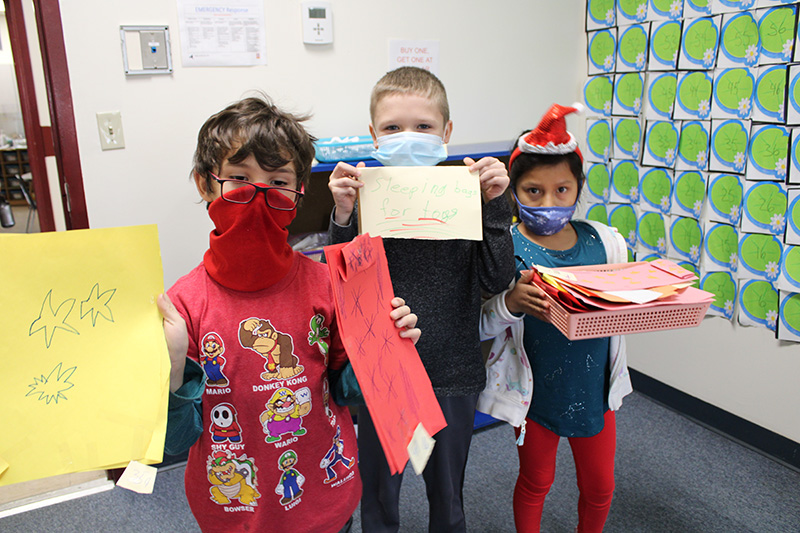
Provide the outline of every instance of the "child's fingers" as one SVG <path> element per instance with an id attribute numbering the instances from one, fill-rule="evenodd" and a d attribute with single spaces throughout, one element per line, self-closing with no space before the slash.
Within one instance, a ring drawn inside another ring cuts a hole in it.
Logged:
<path id="1" fill-rule="evenodd" d="M 329 180 L 330 181 L 344 177 L 352 177 L 357 178 L 361 176 L 360 168 L 363 168 L 363 165 L 353 166 L 347 163 L 339 162 L 331 173 Z"/>
<path id="2" fill-rule="evenodd" d="M 400 336 L 403 338 L 407 338 L 411 340 L 416 345 L 421 335 L 421 330 L 418 328 L 413 328 L 411 329 L 404 329 L 400 331 Z"/>
<path id="3" fill-rule="evenodd" d="M 395 324 L 397 328 L 404 329 L 411 329 L 415 327 L 418 319 L 416 315 L 412 313 L 408 313 L 395 320 Z"/>
<path id="4" fill-rule="evenodd" d="M 395 297 L 390 301 L 391 305 L 395 308 L 397 308 L 405 305 L 405 300 L 399 297 Z"/>

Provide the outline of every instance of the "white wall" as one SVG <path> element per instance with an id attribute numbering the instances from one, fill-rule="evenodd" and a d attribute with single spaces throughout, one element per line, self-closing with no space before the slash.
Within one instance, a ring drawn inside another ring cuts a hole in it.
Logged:
<path id="1" fill-rule="evenodd" d="M 264 91 L 288 110 L 314 113 L 308 128 L 318 137 L 367 134 L 369 94 L 373 84 L 388 68 L 388 39 L 440 39 L 440 76 L 448 89 L 454 125 L 452 145 L 511 140 L 521 129 L 534 125 L 552 101 L 574 102 L 580 95 L 585 60 L 582 7 L 579 2 L 507 1 L 502 11 L 483 1 L 388 1 L 353 2 L 333 1 L 334 45 L 317 47 L 302 44 L 300 0 L 265 0 L 268 65 L 258 67 L 182 68 L 176 1 L 146 0 L 135 2 L 86 0 L 61 2 L 90 227 L 158 223 L 167 285 L 200 261 L 211 225 L 188 178 L 197 130 L 208 116 L 256 88 Z M 122 65 L 119 26 L 165 24 L 170 27 L 174 71 L 173 75 L 125 78 Z M 126 149 L 101 152 L 94 113 L 120 110 L 126 143 Z"/>
<path id="2" fill-rule="evenodd" d="M 455 127 L 451 145 L 509 141 L 525 128 L 533 127 L 551 102 L 570 103 L 579 99 L 586 73 L 583 2 L 450 0 L 434 2 L 424 0 L 351 2 L 333 0 L 335 42 L 331 47 L 311 47 L 302 44 L 299 0 L 265 0 L 268 65 L 260 67 L 182 68 L 176 1 L 63 0 L 61 6 L 90 222 L 92 227 L 158 223 L 167 286 L 200 261 L 211 226 L 188 178 L 197 130 L 208 116 L 254 89 L 264 90 L 285 108 L 315 114 L 308 127 L 318 137 L 367 134 L 368 96 L 374 82 L 388 69 L 388 39 L 439 39 L 441 55 L 439 74 L 448 90 Z M 765 331 L 735 327 L 719 319 L 707 319 L 701 328 L 632 336 L 628 344 L 632 366 L 655 378 L 796 441 L 800 441 L 800 386 L 800 347 L 780 344 Z M 170 28 L 175 72 L 169 76 L 126 78 L 123 73 L 118 26 L 167 24 Z M 104 152 L 100 151 L 95 112 L 121 111 L 127 148 Z M 570 118 L 570 128 L 581 139 L 584 131 L 581 119 Z"/>

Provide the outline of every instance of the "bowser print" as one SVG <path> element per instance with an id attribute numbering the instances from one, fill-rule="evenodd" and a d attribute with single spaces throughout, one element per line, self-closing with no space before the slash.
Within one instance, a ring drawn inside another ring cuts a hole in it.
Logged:
<path id="1" fill-rule="evenodd" d="M 230 504 L 233 499 L 238 500 L 242 505 L 257 506 L 257 499 L 261 496 L 257 490 L 256 473 L 257 469 L 251 460 L 246 455 L 236 456 L 228 451 L 215 451 L 207 460 L 207 473 L 208 479 L 212 486 L 209 490 L 211 496 L 211 500 L 221 505 Z"/>

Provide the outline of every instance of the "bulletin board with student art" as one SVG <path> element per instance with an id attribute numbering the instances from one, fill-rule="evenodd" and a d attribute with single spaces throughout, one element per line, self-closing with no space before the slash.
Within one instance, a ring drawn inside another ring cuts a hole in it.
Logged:
<path id="1" fill-rule="evenodd" d="M 800 342 L 800 39 L 797 2 L 776 0 L 586 0 L 586 19 L 588 72 L 583 94 L 586 112 L 587 217 L 617 227 L 626 238 L 631 260 L 670 259 L 699 274 L 699 287 L 716 295 L 708 313 L 740 325 L 771 329 L 779 340 Z"/>

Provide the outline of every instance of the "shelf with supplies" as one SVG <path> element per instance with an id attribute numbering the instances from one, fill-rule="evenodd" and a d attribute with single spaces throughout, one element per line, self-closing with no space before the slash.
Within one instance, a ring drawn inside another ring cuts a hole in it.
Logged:
<path id="1" fill-rule="evenodd" d="M 2 148 L 0 151 L 0 195 L 4 196 L 9 203 L 13 205 L 25 205 L 26 201 L 25 194 L 19 181 L 15 178 L 30 172 L 30 167 L 27 148 Z"/>

